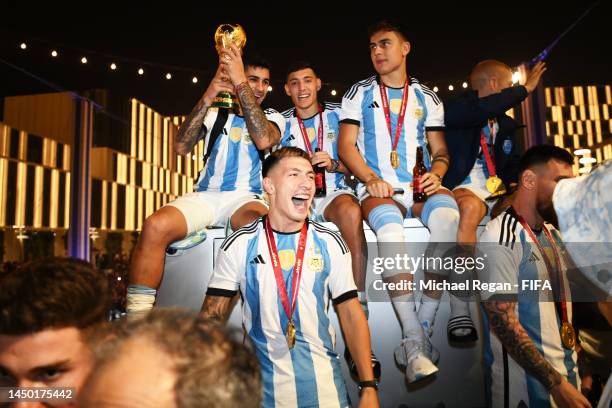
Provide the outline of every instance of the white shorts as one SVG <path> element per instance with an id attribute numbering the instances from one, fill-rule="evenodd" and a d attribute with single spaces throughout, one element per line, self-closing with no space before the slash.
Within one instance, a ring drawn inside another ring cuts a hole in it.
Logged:
<path id="1" fill-rule="evenodd" d="M 327 207 L 334 199 L 342 195 L 349 195 L 352 197 L 357 198 L 351 189 L 339 189 L 327 194 L 326 197 L 314 198 L 311 206 L 312 211 L 311 215 L 311 219 L 318 222 L 325 222 L 329 221 L 325 219 L 324 214 Z"/>
<path id="2" fill-rule="evenodd" d="M 484 202 L 488 207 L 490 203 L 485 200 L 492 194 L 486 189 L 486 182 L 487 180 L 485 176 L 482 168 L 478 166 L 474 166 L 464 181 L 459 185 L 454 188 L 453 191 L 460 188 L 465 188 L 473 193 Z"/>
<path id="3" fill-rule="evenodd" d="M 268 207 L 267 203 L 263 201 L 260 195 L 251 192 L 237 191 L 213 192 L 206 191 L 202 192 L 194 192 L 186 194 L 165 205 L 177 208 L 184 216 L 187 224 L 188 234 L 190 234 L 205 227 L 214 226 L 224 227 L 229 219 L 237 209 L 250 202 L 258 202 Z"/>

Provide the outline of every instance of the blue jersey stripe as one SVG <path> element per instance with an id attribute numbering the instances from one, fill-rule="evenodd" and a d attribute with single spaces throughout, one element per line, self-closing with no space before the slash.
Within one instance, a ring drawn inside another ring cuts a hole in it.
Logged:
<path id="1" fill-rule="evenodd" d="M 377 145 L 377 136 L 375 118 L 375 109 L 370 107 L 373 101 L 373 88 L 368 88 L 364 93 L 361 109 L 363 113 L 363 126 L 364 150 L 363 154 L 367 165 L 382 179 L 382 175 L 378 162 Z"/>
<path id="2" fill-rule="evenodd" d="M 326 282 L 329 278 L 331 262 L 326 242 L 320 238 L 315 234 L 313 238 L 315 243 L 320 249 L 324 259 L 324 270 L 317 274 L 312 290 L 316 298 L 317 302 L 318 332 L 321 339 L 326 349 L 330 350 L 334 350 L 333 340 L 330 335 L 330 328 L 331 324 L 327 312 L 329 295 L 326 291 Z M 337 353 L 329 351 L 330 361 L 333 371 L 333 378 L 336 390 L 341 406 L 348 406 L 348 398 L 338 359 Z"/>
<path id="3" fill-rule="evenodd" d="M 538 300 L 529 295 L 524 297 L 519 291 L 518 308 L 519 320 L 521 324 L 528 332 L 529 336 L 540 353 L 544 355 L 542 343 L 542 335 L 540 321 L 541 318 Z M 518 272 L 518 282 L 529 280 L 531 281 L 539 279 L 537 264 L 529 262 L 533 246 L 528 243 L 525 236 L 525 231 L 521 230 L 519 238 L 523 248 L 523 253 Z M 541 383 L 534 377 L 526 373 L 526 380 L 529 398 L 529 406 L 538 407 L 545 407 L 550 406 L 549 393 Z"/>
<path id="4" fill-rule="evenodd" d="M 259 282 L 257 278 L 257 272 L 258 264 L 251 264 L 249 261 L 258 255 L 259 233 L 248 242 L 246 257 L 246 287 L 244 290 L 245 300 L 248 305 L 251 312 L 251 327 L 249 335 L 255 346 L 255 350 L 260 363 L 264 393 L 262 404 L 265 407 L 275 407 L 274 385 L 273 381 L 274 373 L 274 368 L 267 349 L 267 340 L 263 328 L 260 307 L 260 291 Z"/>
<path id="5" fill-rule="evenodd" d="M 423 158 L 425 166 L 429 171 L 431 168 L 431 161 L 429 151 L 427 148 L 427 143 L 425 125 L 425 120 L 428 116 L 428 112 L 424 94 L 419 90 L 414 88 L 410 88 L 413 89 L 416 97 L 423 110 L 423 115 L 419 118 L 417 126 L 417 140 L 418 146 L 423 147 Z"/>
<path id="6" fill-rule="evenodd" d="M 230 136 L 228 139 L 228 151 L 223 178 L 220 188 L 221 191 L 230 191 L 235 190 L 235 185 L 238 173 L 238 168 L 240 164 L 240 152 L 242 137 L 237 141 L 232 141 L 231 136 L 232 130 L 235 128 L 242 128 L 244 124 L 244 119 L 240 117 L 236 116 L 233 119 L 230 130 Z"/>

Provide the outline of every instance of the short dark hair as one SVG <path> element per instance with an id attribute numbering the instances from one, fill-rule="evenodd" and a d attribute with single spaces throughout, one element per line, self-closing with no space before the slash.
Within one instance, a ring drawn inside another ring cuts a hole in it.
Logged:
<path id="1" fill-rule="evenodd" d="M 264 161 L 262 167 L 262 175 L 265 179 L 269 173 L 283 158 L 292 157 L 300 157 L 305 159 L 310 163 L 310 157 L 307 152 L 299 148 L 291 146 L 285 146 L 271 153 Z"/>
<path id="2" fill-rule="evenodd" d="M 122 319 L 107 326 L 91 343 L 96 362 L 95 372 L 92 377 L 101 372 L 100 368 L 117 360 L 123 355 L 122 348 L 128 341 L 135 339 L 147 340 L 172 360 L 176 381 L 173 387 L 178 408 L 213 407 L 231 406 L 242 407 L 259 407 L 261 402 L 261 376 L 258 360 L 253 352 L 249 342 L 243 343 L 241 333 L 231 331 L 213 320 L 205 318 L 187 309 L 175 308 L 155 308 L 140 318 L 134 319 Z"/>
<path id="3" fill-rule="evenodd" d="M 401 36 L 404 41 L 408 41 L 408 37 L 407 30 L 405 25 L 397 20 L 391 19 L 386 19 L 377 22 L 369 26 L 367 31 L 368 35 L 368 38 L 370 38 L 375 34 L 381 32 L 394 32 Z"/>
<path id="4" fill-rule="evenodd" d="M 542 144 L 540 145 L 532 146 L 520 158 L 518 173 L 521 174 L 526 170 L 538 165 L 547 164 L 550 160 L 555 159 L 570 165 L 574 165 L 574 159 L 571 153 L 564 149 L 550 144 Z"/>
<path id="5" fill-rule="evenodd" d="M 88 263 L 82 260 L 70 258 L 50 258 L 34 261 L 0 277 L 0 334 L 11 335 L 21 335 L 30 334 L 47 329 L 73 327 L 85 329 L 107 320 L 111 302 L 107 280 L 101 271 L 96 270 Z"/>
<path id="6" fill-rule="evenodd" d="M 254 54 L 246 56 L 243 60 L 245 69 L 249 67 L 258 68 L 262 68 L 266 69 L 271 70 L 269 62 L 265 59 L 259 55 L 255 54 Z"/>
<path id="7" fill-rule="evenodd" d="M 286 73 L 286 80 L 287 80 L 290 74 L 294 72 L 306 69 L 310 69 L 314 72 L 315 76 L 317 76 L 317 72 L 313 65 L 310 62 L 306 61 L 296 61 L 291 64 L 290 64 L 288 69 Z"/>

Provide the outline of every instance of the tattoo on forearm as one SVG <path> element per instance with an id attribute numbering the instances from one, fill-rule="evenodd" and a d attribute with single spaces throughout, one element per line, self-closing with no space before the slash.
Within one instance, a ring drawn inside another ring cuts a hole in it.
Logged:
<path id="1" fill-rule="evenodd" d="M 236 88 L 247 127 L 250 136 L 257 145 L 258 141 L 267 145 L 271 144 L 273 139 L 270 125 L 253 92 L 246 82 L 242 84 L 239 84 Z"/>
<path id="2" fill-rule="evenodd" d="M 204 129 L 203 122 L 209 107 L 204 104 L 203 100 L 200 100 L 196 105 L 185 121 L 180 126 L 176 139 L 176 150 L 181 154 L 185 154 L 190 151 L 199 139 L 203 137 L 202 133 Z"/>
<path id="3" fill-rule="evenodd" d="M 537 378 L 548 390 L 561 382 L 561 376 L 544 358 L 520 323 L 514 311 L 516 303 L 507 301 L 501 302 L 492 301 L 483 303 L 489 317 L 491 327 L 509 354 L 527 371 Z"/>
<path id="4" fill-rule="evenodd" d="M 229 316 L 229 308 L 231 301 L 231 297 L 215 296 L 206 296 L 202 309 L 201 313 L 204 317 L 220 321 L 221 322 L 225 322 Z"/>

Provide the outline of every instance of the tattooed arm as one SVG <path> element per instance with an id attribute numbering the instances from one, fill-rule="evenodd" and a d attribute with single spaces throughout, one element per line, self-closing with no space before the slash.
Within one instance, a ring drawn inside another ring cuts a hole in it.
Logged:
<path id="1" fill-rule="evenodd" d="M 205 298 L 202 306 L 201 315 L 206 318 L 217 320 L 222 323 L 226 322 L 231 312 L 232 301 L 232 297 L 225 296 L 221 296 L 209 295 L 207 294 Z"/>
<path id="2" fill-rule="evenodd" d="M 198 102 L 186 120 L 181 125 L 174 143 L 174 149 L 177 154 L 184 155 L 189 153 L 197 142 L 204 137 L 207 129 L 202 125 L 207 112 L 217 94 L 222 91 L 233 92 L 233 86 L 223 76 L 223 72 L 220 66 L 206 91 L 202 97 Z"/>
<path id="3" fill-rule="evenodd" d="M 506 350 L 524 369 L 534 376 L 549 390 L 554 386 L 561 382 L 562 377 L 544 358 L 520 323 L 515 312 L 516 302 L 502 301 L 488 301 L 484 303 L 484 307 L 488 315 L 491 327 Z"/>
<path id="4" fill-rule="evenodd" d="M 260 150 L 264 150 L 274 146 L 279 143 L 281 135 L 279 129 L 267 119 L 262 109 L 258 100 L 249 84 L 249 80 L 246 75 L 240 52 L 235 46 L 231 45 L 221 57 L 220 61 L 235 88 L 235 92 L 240 102 L 249 134 L 257 148 Z M 263 86 L 267 86 L 267 78 Z M 263 80 L 259 78 L 256 80 Z"/>
<path id="5" fill-rule="evenodd" d="M 562 406 L 591 407 L 587 399 L 546 361 L 520 323 L 515 312 L 516 302 L 504 301 L 488 301 L 483 302 L 491 327 L 506 350 L 523 368 L 540 381 L 551 394 L 557 405 Z"/>
<path id="6" fill-rule="evenodd" d="M 249 134 L 259 150 L 265 150 L 279 143 L 280 139 L 280 130 L 267 119 L 254 94 L 247 82 L 242 82 L 236 88 Z"/>

